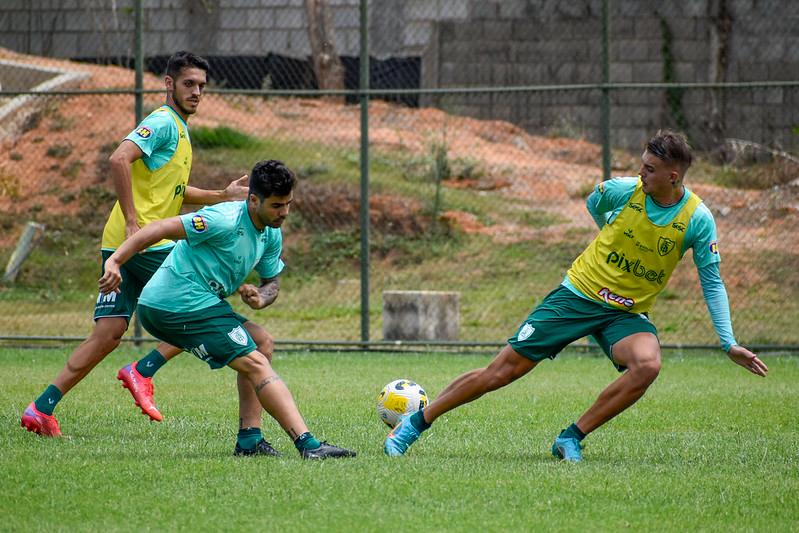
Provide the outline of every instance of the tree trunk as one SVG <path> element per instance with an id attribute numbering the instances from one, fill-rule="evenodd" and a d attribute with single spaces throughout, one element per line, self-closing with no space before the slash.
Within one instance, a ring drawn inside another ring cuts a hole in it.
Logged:
<path id="1" fill-rule="evenodd" d="M 319 90 L 344 90 L 344 69 L 335 42 L 331 12 L 326 0 L 305 0 L 309 23 L 309 37 L 311 48 L 313 64 Z M 344 103 L 345 99 L 344 95 L 330 95 L 324 98 L 330 101 Z"/>

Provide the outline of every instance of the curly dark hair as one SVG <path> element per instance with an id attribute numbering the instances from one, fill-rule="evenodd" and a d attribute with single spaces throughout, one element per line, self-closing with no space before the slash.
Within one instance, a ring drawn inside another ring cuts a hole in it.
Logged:
<path id="1" fill-rule="evenodd" d="M 207 73 L 210 67 L 208 61 L 202 57 L 192 52 L 186 51 L 177 51 L 169 59 L 167 65 L 166 75 L 170 77 L 174 80 L 178 78 L 184 68 L 196 68 L 204 70 Z"/>
<path id="2" fill-rule="evenodd" d="M 273 196 L 288 196 L 294 189 L 296 185 L 296 177 L 293 171 L 288 168 L 283 162 L 276 160 L 263 160 L 255 164 L 249 176 L 249 194 L 254 194 L 261 200 Z"/>

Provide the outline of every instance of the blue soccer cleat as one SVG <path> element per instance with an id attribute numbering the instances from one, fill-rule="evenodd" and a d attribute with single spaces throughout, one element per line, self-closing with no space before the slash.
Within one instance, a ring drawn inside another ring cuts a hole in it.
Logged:
<path id="1" fill-rule="evenodd" d="M 419 437 L 421 433 L 418 429 L 416 429 L 410 421 L 410 414 L 405 414 L 400 417 L 397 424 L 387 437 L 384 443 L 384 450 L 387 455 L 392 456 L 398 456 L 402 455 L 407 451 L 408 447 L 414 443 Z"/>
<path id="2" fill-rule="evenodd" d="M 577 439 L 568 437 L 557 437 L 554 441 L 552 449 L 552 454 L 558 458 L 573 462 L 582 462 L 581 452 L 582 446 L 580 442 Z"/>

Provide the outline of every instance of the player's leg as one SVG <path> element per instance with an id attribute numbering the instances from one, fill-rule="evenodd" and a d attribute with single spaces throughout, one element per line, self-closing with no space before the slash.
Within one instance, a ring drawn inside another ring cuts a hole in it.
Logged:
<path id="1" fill-rule="evenodd" d="M 142 358 L 119 369 L 117 379 L 121 381 L 124 388 L 129 390 L 137 406 L 141 409 L 142 414 L 149 416 L 152 421 L 161 421 L 163 417 L 159 410 L 154 404 L 154 388 L 152 382 L 152 378 L 157 370 L 159 369 L 171 359 L 183 352 L 183 350 L 166 343 L 161 343 L 158 347 Z"/>
<path id="2" fill-rule="evenodd" d="M 154 388 L 152 384 L 152 378 L 159 369 L 166 364 L 169 360 L 182 353 L 183 349 L 162 342 L 159 346 L 140 359 L 121 368 L 118 372 L 117 377 L 122 383 L 123 387 L 129 390 L 134 399 L 136 405 L 141 408 L 142 414 L 149 416 L 152 421 L 162 421 L 162 415 L 154 404 Z M 161 265 L 168 255 L 169 250 L 155 250 L 141 254 L 137 254 L 125 263 L 126 275 L 132 281 L 136 282 L 135 303 L 142 289 Z"/>
<path id="3" fill-rule="evenodd" d="M 657 337 L 649 332 L 640 332 L 628 336 L 615 343 L 612 348 L 612 359 L 619 365 L 627 368 L 626 372 L 602 391 L 594 403 L 576 422 L 577 426 L 587 435 L 635 403 L 641 397 L 658 376 L 661 366 L 661 351 Z"/>
<path id="4" fill-rule="evenodd" d="M 243 455 L 247 456 L 256 455 L 278 456 L 283 455 L 272 447 L 271 443 L 263 439 L 261 431 L 261 421 L 263 409 L 259 401 L 252 384 L 247 381 L 242 374 L 237 373 L 237 386 L 239 398 L 239 427 L 234 455 Z M 250 321 L 246 321 L 243 325 L 255 343 L 259 352 L 265 355 L 271 365 L 274 343 L 272 337 L 265 329 Z"/>
<path id="5" fill-rule="evenodd" d="M 413 414 L 403 416 L 384 442 L 384 450 L 387 455 L 393 456 L 402 455 L 435 420 L 443 414 L 479 398 L 485 394 L 505 386 L 531 371 L 539 362 L 523 357 L 508 343 L 487 367 L 473 370 L 462 375 L 454 380 L 424 409 Z"/>
<path id="6" fill-rule="evenodd" d="M 355 456 L 354 452 L 319 441 L 311 434 L 298 409 L 288 388 L 279 376 L 275 373 L 265 355 L 256 350 L 244 356 L 237 357 L 228 363 L 230 367 L 237 371 L 254 390 L 261 405 L 281 426 L 290 437 L 303 458 L 312 459 L 318 459 L 336 457 L 350 457 Z"/>
<path id="7" fill-rule="evenodd" d="M 506 345 L 492 361 L 485 368 L 475 369 L 460 376 L 454 380 L 423 410 L 424 418 L 427 423 L 431 423 L 443 414 L 459 406 L 477 399 L 487 393 L 505 386 L 528 373 L 537 365 L 539 361 L 533 361 L 522 356 L 514 350 L 512 346 Z"/>
<path id="8" fill-rule="evenodd" d="M 660 368 L 660 351 L 656 328 L 645 314 L 639 314 L 599 307 L 590 302 L 583 302 L 583 312 L 594 319 L 600 318 L 603 324 L 591 333 L 594 338 L 619 371 L 625 373 L 602 392 L 592 406 L 577 420 L 561 432 L 553 443 L 552 453 L 557 457 L 576 462 L 582 461 L 581 451 L 583 439 L 590 433 L 637 401 L 657 376 Z M 596 307 L 598 311 L 591 311 L 590 306 Z"/>
<path id="9" fill-rule="evenodd" d="M 45 436 L 62 436 L 57 421 L 53 414 L 54 410 L 59 401 L 99 363 L 112 351 L 118 346 L 123 335 L 127 328 L 127 321 L 125 317 L 106 317 L 97 320 L 91 335 L 70 354 L 65 365 L 58 374 L 54 380 L 36 400 L 30 404 L 23 414 L 21 421 L 21 426 L 32 432 Z"/>

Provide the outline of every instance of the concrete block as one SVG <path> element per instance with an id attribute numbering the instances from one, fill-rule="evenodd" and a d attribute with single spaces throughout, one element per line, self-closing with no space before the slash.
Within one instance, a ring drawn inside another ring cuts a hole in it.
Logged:
<path id="1" fill-rule="evenodd" d="M 459 292 L 422 291 L 383 291 L 383 334 L 385 340 L 434 341 L 458 341 L 459 323 Z"/>

